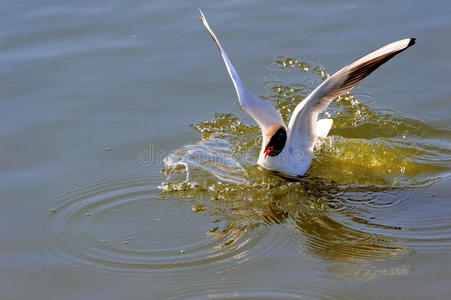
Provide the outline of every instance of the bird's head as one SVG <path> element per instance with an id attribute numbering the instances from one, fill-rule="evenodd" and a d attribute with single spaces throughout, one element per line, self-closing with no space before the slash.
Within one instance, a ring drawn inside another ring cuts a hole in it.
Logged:
<path id="1" fill-rule="evenodd" d="M 273 157 L 279 155 L 282 151 L 285 145 L 287 138 L 287 132 L 285 127 L 281 124 L 271 124 L 266 131 L 266 139 L 268 142 L 264 149 L 265 159 L 268 155 Z"/>

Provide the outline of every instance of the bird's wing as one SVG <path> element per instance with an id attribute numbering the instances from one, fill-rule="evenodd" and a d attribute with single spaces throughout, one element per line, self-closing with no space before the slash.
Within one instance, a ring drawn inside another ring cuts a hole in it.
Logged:
<path id="1" fill-rule="evenodd" d="M 316 134 L 317 118 L 319 113 L 326 109 L 330 102 L 335 98 L 349 91 L 372 72 L 396 55 L 411 46 L 415 44 L 415 38 L 410 38 L 397 41 L 384 46 L 364 56 L 347 66 L 338 71 L 321 84 L 303 101 L 296 107 L 292 115 L 288 126 L 290 130 L 292 138 L 294 139 L 294 146 L 300 146 L 306 143 L 312 143 Z"/>
<path id="2" fill-rule="evenodd" d="M 212 38 L 221 54 L 238 96 L 240 104 L 245 111 L 258 123 L 265 133 L 268 127 L 273 124 L 284 124 L 280 115 L 271 104 L 253 94 L 246 90 L 235 69 L 228 57 L 221 44 L 213 31 L 210 27 L 202 11 L 199 8 L 199 17 L 205 27 Z"/>

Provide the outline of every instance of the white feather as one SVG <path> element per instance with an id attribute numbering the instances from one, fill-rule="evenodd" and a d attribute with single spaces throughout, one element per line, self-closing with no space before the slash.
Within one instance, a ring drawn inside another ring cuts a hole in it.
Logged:
<path id="1" fill-rule="evenodd" d="M 333 120 L 331 119 L 321 119 L 317 121 L 316 135 L 322 138 L 327 137 L 328 134 L 332 126 L 333 122 Z"/>
<path id="2" fill-rule="evenodd" d="M 415 39 L 405 39 L 384 46 L 366 55 L 340 70 L 326 80 L 315 89 L 305 100 L 298 104 L 294 111 L 287 128 L 287 141 L 281 153 L 275 156 L 267 156 L 264 151 L 267 140 L 266 132 L 269 126 L 275 124 L 280 124 L 285 126 L 280 115 L 271 104 L 258 97 L 246 90 L 235 69 L 215 34 L 210 27 L 203 13 L 199 9 L 200 19 L 220 51 L 228 72 L 236 90 L 240 103 L 244 110 L 255 119 L 262 129 L 263 137 L 262 148 L 259 155 L 258 164 L 268 169 L 288 173 L 294 175 L 303 175 L 308 169 L 311 163 L 313 155 L 313 147 L 316 137 L 326 137 L 332 125 L 332 119 L 317 120 L 318 114 L 324 110 L 334 98 L 349 91 L 362 80 L 381 65 L 399 53 L 415 43 Z"/>
<path id="3" fill-rule="evenodd" d="M 296 107 L 290 119 L 288 126 L 289 132 L 289 145 L 294 148 L 306 147 L 312 149 L 317 132 L 317 119 L 320 112 L 324 111 L 333 99 L 349 91 L 372 72 L 395 55 L 399 53 L 415 43 L 415 39 L 403 39 L 384 46 L 364 56 L 352 63 L 339 70 L 321 84 L 303 101 Z"/>
<path id="4" fill-rule="evenodd" d="M 214 41 L 222 56 L 228 72 L 236 90 L 239 100 L 241 106 L 260 126 L 264 134 L 268 127 L 273 124 L 282 124 L 285 126 L 280 115 L 271 104 L 262 99 L 245 89 L 244 85 L 240 79 L 235 69 L 215 34 L 209 25 L 202 11 L 199 8 L 200 19 Z"/>

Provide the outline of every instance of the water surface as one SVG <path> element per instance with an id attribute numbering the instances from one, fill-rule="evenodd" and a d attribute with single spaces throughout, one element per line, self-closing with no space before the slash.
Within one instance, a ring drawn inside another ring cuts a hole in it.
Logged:
<path id="1" fill-rule="evenodd" d="M 446 1 L 404 3 L 360 1 L 245 2 L 163 2 L 143 1 L 96 3 L 88 2 L 8 1 L 0 9 L 0 74 L 1 78 L 0 117 L 0 283 L 2 299 L 91 299 L 95 298 L 176 299 L 314 299 L 447 298 L 450 294 L 451 227 L 450 214 L 451 127 L 448 76 L 451 66 L 449 31 L 451 7 Z M 249 89 L 273 104 L 287 121 L 297 103 L 303 100 L 325 77 L 365 53 L 384 44 L 405 37 L 417 37 L 417 44 L 376 71 L 351 93 L 334 100 L 323 116 L 335 120 L 329 136 L 316 144 L 316 154 L 307 176 L 292 182 L 256 166 L 261 133 L 253 120 L 242 111 L 216 49 L 197 18 L 196 8 L 202 8 Z"/>

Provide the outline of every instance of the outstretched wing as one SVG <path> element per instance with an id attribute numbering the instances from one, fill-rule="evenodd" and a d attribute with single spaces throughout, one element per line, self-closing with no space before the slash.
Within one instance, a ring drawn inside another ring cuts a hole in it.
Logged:
<path id="1" fill-rule="evenodd" d="M 280 115 L 271 104 L 253 94 L 246 90 L 235 69 L 215 34 L 210 27 L 202 11 L 199 8 L 200 19 L 215 43 L 221 54 L 238 96 L 240 104 L 245 111 L 258 123 L 265 133 L 268 127 L 273 124 L 284 124 Z"/>
<path id="2" fill-rule="evenodd" d="M 309 96 L 296 107 L 288 125 L 294 142 L 293 147 L 300 146 L 306 143 L 312 143 L 316 134 L 317 118 L 319 113 L 326 109 L 330 102 L 335 98 L 349 91 L 366 77 L 380 66 L 402 51 L 415 44 L 415 38 L 410 38 L 397 41 L 384 46 L 362 57 L 349 65 L 346 66 L 334 74 L 317 87 Z"/>

